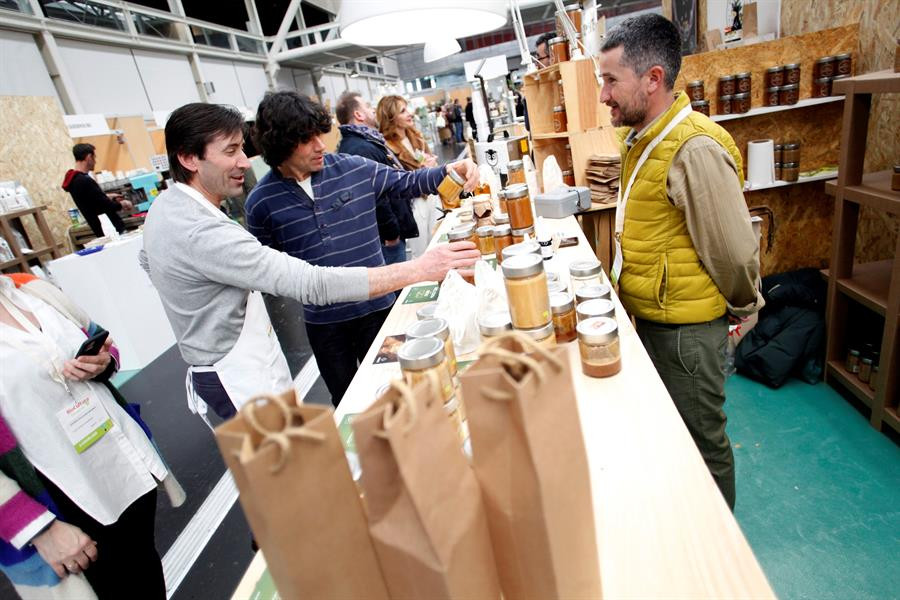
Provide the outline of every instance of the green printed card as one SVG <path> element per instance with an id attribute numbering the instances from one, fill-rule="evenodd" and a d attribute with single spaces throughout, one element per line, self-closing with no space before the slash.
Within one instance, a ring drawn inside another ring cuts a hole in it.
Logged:
<path id="1" fill-rule="evenodd" d="M 420 286 L 412 287 L 403 302 L 404 304 L 421 303 L 433 301 L 437 300 L 440 288 L 436 283 L 431 285 Z"/>

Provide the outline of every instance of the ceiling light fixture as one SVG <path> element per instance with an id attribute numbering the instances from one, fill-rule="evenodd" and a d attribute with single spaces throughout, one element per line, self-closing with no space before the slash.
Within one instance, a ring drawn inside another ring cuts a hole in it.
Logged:
<path id="1" fill-rule="evenodd" d="M 423 44 L 435 38 L 450 38 L 457 39 L 495 30 L 507 22 L 507 2 L 503 0 L 395 0 L 385 1 L 363 0 L 342 0 L 339 15 L 341 38 L 354 44 L 366 46 L 396 46 L 416 44 Z"/>
<path id="2" fill-rule="evenodd" d="M 429 63 L 460 52 L 461 48 L 457 40 L 445 37 L 441 37 L 426 42 L 424 48 L 424 62 Z"/>

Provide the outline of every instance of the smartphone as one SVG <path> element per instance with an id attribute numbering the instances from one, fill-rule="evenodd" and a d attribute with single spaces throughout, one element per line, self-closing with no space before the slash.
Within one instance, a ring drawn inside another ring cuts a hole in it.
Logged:
<path id="1" fill-rule="evenodd" d="M 75 356 L 76 358 L 87 355 L 90 356 L 96 356 L 100 351 L 109 335 L 109 332 L 105 330 L 101 330 L 85 341 L 78 350 Z"/>
<path id="2" fill-rule="evenodd" d="M 578 238 L 574 236 L 570 237 L 561 238 L 559 248 L 574 246 L 578 244 Z"/>

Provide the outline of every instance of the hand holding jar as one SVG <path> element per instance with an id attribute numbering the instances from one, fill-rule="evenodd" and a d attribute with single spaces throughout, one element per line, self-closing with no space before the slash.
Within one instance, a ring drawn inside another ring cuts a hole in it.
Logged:
<path id="1" fill-rule="evenodd" d="M 459 241 L 446 244 L 439 244 L 425 253 L 417 259 L 416 273 L 420 275 L 420 281 L 442 281 L 450 269 L 465 269 L 471 267 L 481 256 L 481 252 L 472 241 Z"/>
<path id="2" fill-rule="evenodd" d="M 471 159 L 465 159 L 460 161 L 454 162 L 447 165 L 447 171 L 453 170 L 465 180 L 463 188 L 466 192 L 471 192 L 480 183 L 480 179 L 477 165 Z"/>

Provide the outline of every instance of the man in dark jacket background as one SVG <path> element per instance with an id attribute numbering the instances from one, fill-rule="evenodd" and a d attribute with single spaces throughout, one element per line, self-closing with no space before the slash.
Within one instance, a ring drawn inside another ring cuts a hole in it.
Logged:
<path id="1" fill-rule="evenodd" d="M 89 175 L 94 169 L 96 165 L 95 146 L 85 143 L 80 143 L 73 146 L 73 154 L 75 161 L 75 167 L 67 171 L 62 184 L 62 188 L 70 193 L 77 207 L 96 236 L 102 237 L 103 233 L 99 218 L 100 214 L 106 214 L 117 231 L 121 234 L 125 229 L 124 223 L 117 213 L 121 210 L 134 208 L 132 203 L 120 196 L 111 198 L 104 193 L 97 182 Z"/>
<path id="2" fill-rule="evenodd" d="M 341 139 L 337 149 L 338 153 L 350 154 L 363 157 L 385 165 L 399 169 L 403 168 L 391 151 L 387 147 L 384 138 L 378 130 L 375 113 L 369 102 L 363 99 L 358 92 L 349 91 L 342 94 L 336 106 L 336 115 L 340 125 Z M 406 260 L 406 239 L 418 237 L 419 233 L 408 199 L 392 198 L 390 202 L 376 206 L 376 217 L 382 244 L 382 252 L 386 264 L 401 262 Z"/>

